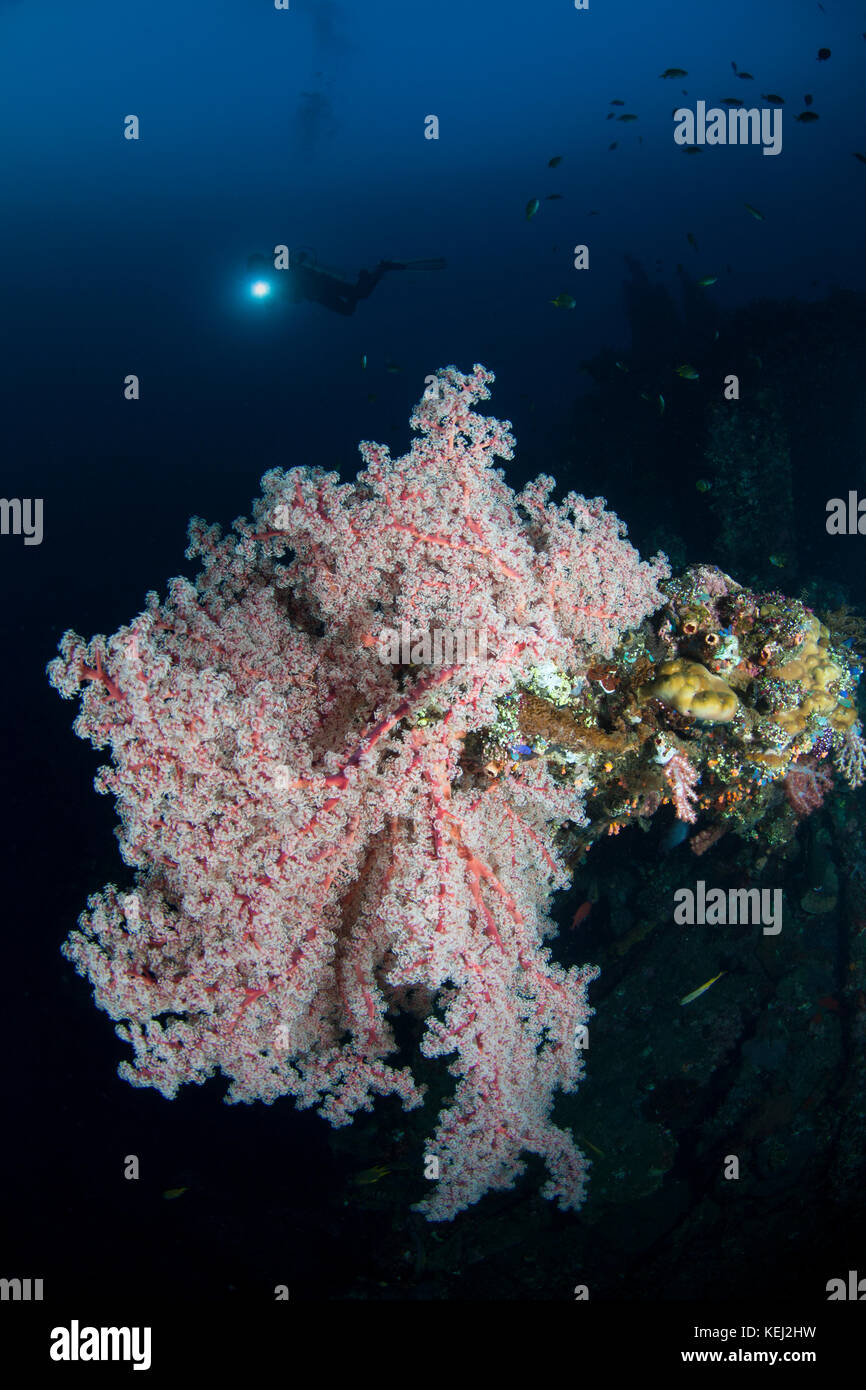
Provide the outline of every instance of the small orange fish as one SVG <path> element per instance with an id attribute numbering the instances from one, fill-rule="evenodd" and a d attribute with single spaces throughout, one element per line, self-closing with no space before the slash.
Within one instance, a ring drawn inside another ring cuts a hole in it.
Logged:
<path id="1" fill-rule="evenodd" d="M 591 912 L 593 905 L 591 901 L 587 900 L 580 905 L 575 913 L 570 925 L 572 929 L 576 928 L 587 919 Z"/>

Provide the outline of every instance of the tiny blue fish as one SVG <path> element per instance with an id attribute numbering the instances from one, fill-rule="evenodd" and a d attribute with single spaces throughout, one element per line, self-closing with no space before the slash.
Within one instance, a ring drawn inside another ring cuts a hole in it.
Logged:
<path id="1" fill-rule="evenodd" d="M 522 756 L 531 756 L 534 750 L 527 744 L 522 743 L 512 746 L 511 753 L 512 758 L 516 759 Z"/>

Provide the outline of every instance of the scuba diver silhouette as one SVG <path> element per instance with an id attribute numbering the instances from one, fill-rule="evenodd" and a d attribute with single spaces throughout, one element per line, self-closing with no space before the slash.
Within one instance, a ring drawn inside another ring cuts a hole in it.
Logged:
<path id="1" fill-rule="evenodd" d="M 320 265 L 309 252 L 301 250 L 290 254 L 288 271 L 275 271 L 272 263 L 259 253 L 250 257 L 248 263 L 249 273 L 261 277 L 252 288 L 255 294 L 259 285 L 263 294 L 268 294 L 273 283 L 279 284 L 294 304 L 307 299 L 343 315 L 352 315 L 359 300 L 368 297 L 387 271 L 415 268 L 441 269 L 446 267 L 445 258 L 437 258 L 408 261 L 381 260 L 372 272 L 362 268 L 354 281 L 339 272 Z"/>

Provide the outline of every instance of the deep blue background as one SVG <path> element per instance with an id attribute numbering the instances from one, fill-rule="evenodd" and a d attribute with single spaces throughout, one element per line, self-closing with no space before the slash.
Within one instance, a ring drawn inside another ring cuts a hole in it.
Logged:
<path id="1" fill-rule="evenodd" d="M 20 1 L 0 7 L 3 218 L 0 239 L 4 275 L 4 440 L 7 457 L 37 461 L 128 454 L 208 475 L 228 460 L 249 470 L 231 486 L 237 508 L 245 504 L 263 464 L 314 460 L 351 468 L 359 435 L 404 441 L 406 416 L 428 371 L 480 360 L 500 375 L 494 408 L 541 436 L 581 384 L 578 362 L 605 344 L 622 346 L 626 327 L 620 291 L 626 253 L 638 257 L 673 288 L 676 262 L 722 278 L 710 293 L 723 309 L 759 296 L 821 295 L 831 283 L 864 289 L 862 214 L 866 168 L 852 156 L 865 143 L 866 6 L 853 0 L 819 9 L 814 0 L 732 0 L 725 2 L 614 0 L 578 13 L 565 1 L 442 0 L 433 7 L 372 0 L 361 5 L 295 0 L 287 13 L 251 0 L 196 5 L 160 0 L 133 9 L 103 0 L 80 6 Z M 319 309 L 250 302 L 243 277 L 246 257 L 280 243 L 313 247 L 321 260 L 351 274 L 383 257 L 447 256 L 447 273 L 390 277 L 349 321 Z M 673 141 L 672 107 L 733 96 L 758 105 L 764 91 L 785 96 L 782 155 L 722 146 L 688 158 Z M 120 384 L 127 371 L 141 376 L 142 400 L 124 404 Z M 590 245 L 590 272 L 571 269 L 571 246 Z M 197 486 L 200 510 L 224 501 L 218 485 Z M 141 139 L 125 141 L 121 121 L 130 112 L 141 118 Z M 547 302 L 565 289 L 577 298 L 575 311 L 557 311 Z M 535 399 L 537 421 L 520 421 L 519 392 Z M 797 124 L 808 91 L 820 121 Z M 440 119 L 440 139 L 424 140 L 424 116 Z M 659 80 L 672 64 L 689 70 L 685 80 Z M 604 118 L 611 111 L 638 113 L 631 124 Z M 528 222 L 524 205 L 537 195 L 542 209 Z M 404 368 L 400 377 L 382 372 L 386 358 Z M 761 208 L 763 224 L 747 215 L 744 201 Z M 738 80 L 731 60 L 755 80 Z"/>

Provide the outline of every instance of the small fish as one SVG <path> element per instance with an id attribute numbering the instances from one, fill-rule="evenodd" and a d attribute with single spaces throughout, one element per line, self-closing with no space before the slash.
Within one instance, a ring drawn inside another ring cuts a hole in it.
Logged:
<path id="1" fill-rule="evenodd" d="M 686 1005 L 694 1001 L 704 993 L 716 982 L 728 972 L 722 971 L 680 1000 L 680 1005 Z"/>
<path id="2" fill-rule="evenodd" d="M 402 367 L 398 364 L 390 360 L 385 363 L 385 370 L 390 373 L 398 373 L 402 371 Z"/>
<path id="3" fill-rule="evenodd" d="M 540 201 L 537 197 L 530 200 L 526 205 L 525 214 L 527 220 L 528 220 L 535 216 L 540 206 Z"/>
<path id="4" fill-rule="evenodd" d="M 618 142 L 614 141 L 608 147 L 609 150 L 615 150 L 618 146 Z"/>
<path id="5" fill-rule="evenodd" d="M 722 104 L 732 107 L 741 107 L 745 104 L 742 100 L 735 98 L 730 97 L 722 99 Z"/>
<path id="6" fill-rule="evenodd" d="M 355 1185 L 362 1186 L 372 1185 L 380 1181 L 390 1173 L 390 1168 L 385 1165 L 376 1165 L 358 1173 L 353 1177 L 352 1181 Z"/>
<path id="7" fill-rule="evenodd" d="M 610 103 L 610 105 L 617 106 L 625 106 L 625 101 L 617 99 L 613 99 Z"/>
<path id="8" fill-rule="evenodd" d="M 699 287 L 707 287 L 716 283 L 718 278 L 717 276 L 706 276 L 699 279 L 697 283 Z"/>
<path id="9" fill-rule="evenodd" d="M 784 98 L 777 94 L 762 94 L 762 99 L 772 104 L 777 104 L 779 105 L 784 104 Z"/>
<path id="10" fill-rule="evenodd" d="M 698 252 L 698 244 L 695 237 L 693 233 L 689 232 L 686 234 L 686 238 L 689 244 Z"/>
<path id="11" fill-rule="evenodd" d="M 806 106 L 812 106 L 813 98 L 812 94 L 804 94 L 804 102 Z"/>
<path id="12" fill-rule="evenodd" d="M 784 568 L 787 564 L 787 558 L 785 555 L 775 554 L 770 554 L 769 559 L 771 564 L 778 568 Z"/>
<path id="13" fill-rule="evenodd" d="M 675 369 L 676 374 L 682 378 L 688 380 L 694 380 L 699 378 L 699 372 L 690 364 L 686 363 L 679 366 Z"/>
<path id="14" fill-rule="evenodd" d="M 758 220 L 764 220 L 764 216 L 761 212 L 751 205 L 744 202 L 744 206 L 751 216 Z"/>
<path id="15" fill-rule="evenodd" d="M 638 120 L 638 115 L 631 113 L 625 113 L 617 117 L 618 122 L 632 122 Z"/>
<path id="16" fill-rule="evenodd" d="M 796 115 L 795 120 L 806 123 L 817 121 L 819 119 L 819 115 L 812 110 L 806 110 Z"/>
<path id="17" fill-rule="evenodd" d="M 376 401 L 377 397 L 377 393 L 368 393 L 367 398 L 368 402 L 372 403 Z"/>
<path id="18" fill-rule="evenodd" d="M 562 200 L 563 195 L 556 193 L 552 193 L 554 194 L 546 195 L 546 200 Z"/>
<path id="19" fill-rule="evenodd" d="M 659 412 L 661 416 L 664 414 L 665 406 L 665 400 L 662 394 L 660 392 L 658 395 Z"/>
<path id="20" fill-rule="evenodd" d="M 164 1200 L 174 1200 L 182 1196 L 189 1188 L 185 1186 L 167 1189 L 162 1194 Z"/>
<path id="21" fill-rule="evenodd" d="M 367 365 L 367 355 L 363 354 L 360 360 L 360 364 L 362 369 L 366 369 Z"/>
<path id="22" fill-rule="evenodd" d="M 702 152 L 703 146 L 694 144 L 684 146 L 685 153 L 690 154 L 698 154 Z"/>
<path id="23" fill-rule="evenodd" d="M 573 309 L 576 305 L 576 301 L 574 297 L 562 291 L 556 298 L 547 301 L 556 307 L 561 308 Z"/>
<path id="24" fill-rule="evenodd" d="M 592 910 L 593 905 L 591 901 L 585 900 L 577 909 L 570 924 L 572 929 L 577 927 L 588 918 Z"/>
<path id="25" fill-rule="evenodd" d="M 736 74 L 738 70 L 736 62 L 732 60 L 731 63 L 732 68 L 735 74 Z"/>
<path id="26" fill-rule="evenodd" d="M 588 216 L 595 216 L 600 215 L 600 214 L 599 210 L 591 210 L 588 214 Z"/>
<path id="27" fill-rule="evenodd" d="M 519 743 L 511 747 L 510 752 L 512 759 L 517 759 L 520 757 L 529 757 L 534 756 L 534 750 L 530 745 L 523 743 Z M 521 393 L 522 398 L 528 398 L 526 393 Z"/>
<path id="28" fill-rule="evenodd" d="M 719 331 L 718 329 L 714 331 L 713 339 L 714 341 L 718 341 L 719 337 Z"/>
<path id="29" fill-rule="evenodd" d="M 866 155 L 859 152 L 853 152 L 856 159 L 860 162 L 866 164 Z"/>
<path id="30" fill-rule="evenodd" d="M 687 70 L 674 67 L 666 69 L 659 77 L 664 79 L 671 78 L 680 78 L 688 75 Z"/>
<path id="31" fill-rule="evenodd" d="M 606 116 L 606 120 L 610 120 L 615 118 L 615 113 L 613 112 L 609 112 Z"/>
<path id="32" fill-rule="evenodd" d="M 712 484 L 708 479 L 697 479 L 695 486 L 697 491 L 701 493 L 706 493 L 712 489 Z"/>
<path id="33" fill-rule="evenodd" d="M 627 365 L 622 362 L 618 360 L 615 362 L 615 366 L 624 373 L 628 373 L 629 369 Z"/>
<path id="34" fill-rule="evenodd" d="M 744 80 L 754 80 L 752 74 L 744 71 L 738 71 L 737 74 L 738 77 Z"/>
<path id="35" fill-rule="evenodd" d="M 553 168 L 557 168 L 562 161 L 563 157 L 564 156 L 558 155 L 551 158 L 548 162 L 548 167 Z"/>
<path id="36" fill-rule="evenodd" d="M 828 48 L 821 48 L 818 50 L 817 59 L 819 61 L 827 61 L 831 56 L 831 50 Z"/>
<path id="37" fill-rule="evenodd" d="M 581 1136 L 579 1136 L 580 1143 L 585 1146 L 593 1150 L 602 1160 L 605 1156 L 604 1151 L 603 1151 L 590 1141 Z"/>

